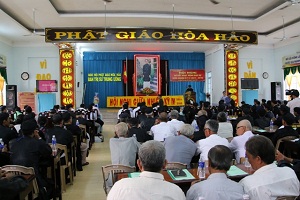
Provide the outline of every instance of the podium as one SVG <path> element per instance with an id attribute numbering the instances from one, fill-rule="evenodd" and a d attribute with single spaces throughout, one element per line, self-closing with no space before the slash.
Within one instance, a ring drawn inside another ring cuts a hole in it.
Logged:
<path id="1" fill-rule="evenodd" d="M 188 102 L 186 101 L 192 100 L 195 104 L 196 100 L 196 92 L 187 91 L 189 92 L 185 92 L 184 97 L 185 104 Z"/>

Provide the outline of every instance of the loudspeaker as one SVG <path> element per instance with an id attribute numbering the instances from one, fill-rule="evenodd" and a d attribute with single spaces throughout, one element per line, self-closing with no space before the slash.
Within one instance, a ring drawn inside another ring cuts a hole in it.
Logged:
<path id="1" fill-rule="evenodd" d="M 282 100 L 282 91 L 281 82 L 271 82 L 271 100 Z"/>
<path id="2" fill-rule="evenodd" d="M 6 85 L 6 102 L 7 110 L 10 111 L 14 109 L 17 105 L 17 85 Z"/>

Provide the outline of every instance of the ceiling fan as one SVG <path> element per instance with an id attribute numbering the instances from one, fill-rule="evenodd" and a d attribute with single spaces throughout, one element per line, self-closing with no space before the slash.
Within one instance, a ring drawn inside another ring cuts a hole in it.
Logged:
<path id="1" fill-rule="evenodd" d="M 281 41 L 288 39 L 287 38 L 285 34 L 285 23 L 283 15 L 282 17 L 282 26 L 283 36 L 279 38 L 277 37 L 273 38 L 275 39 L 279 39 Z"/>
<path id="2" fill-rule="evenodd" d="M 23 36 L 46 36 L 43 34 L 38 34 L 36 31 L 36 27 L 35 29 L 36 24 L 35 17 L 35 13 L 36 9 L 34 7 L 33 10 L 33 17 L 32 15 L 33 19 L 33 31 L 29 34 Z"/>
<path id="3" fill-rule="evenodd" d="M 166 35 L 163 37 L 175 37 L 179 35 L 175 32 L 175 4 L 172 4 L 172 28 L 173 26 L 171 33 L 170 31 L 170 35 Z"/>
<path id="4" fill-rule="evenodd" d="M 231 30 L 230 37 L 227 39 L 230 40 L 234 41 L 240 36 L 236 36 L 236 32 L 234 30 L 233 18 L 232 11 L 232 7 L 230 7 L 231 19 Z"/>

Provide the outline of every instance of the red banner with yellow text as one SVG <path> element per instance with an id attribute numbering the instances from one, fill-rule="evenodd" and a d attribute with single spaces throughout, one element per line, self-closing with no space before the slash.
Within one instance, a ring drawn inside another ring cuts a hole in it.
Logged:
<path id="1" fill-rule="evenodd" d="M 145 102 L 146 104 L 146 106 L 152 106 L 152 104 L 158 102 L 158 100 L 157 96 L 118 96 L 116 97 L 107 97 L 107 107 L 123 107 L 121 106 L 125 103 L 123 102 L 128 102 L 129 106 L 132 107 L 137 107 L 137 103 L 141 102 Z M 184 97 L 182 96 L 163 96 L 164 104 L 164 105 L 171 106 L 184 106 Z"/>
<path id="2" fill-rule="evenodd" d="M 62 49 L 58 52 L 60 52 L 60 69 L 61 89 L 61 104 L 64 105 L 71 104 L 75 105 L 75 72 L 74 57 L 75 53 L 73 49 L 64 50 Z"/>
<path id="3" fill-rule="evenodd" d="M 238 99 L 239 94 L 238 93 L 238 70 L 238 51 L 234 50 L 227 50 L 226 53 L 226 80 L 227 92 L 232 94 L 231 97 L 235 102 L 236 106 L 237 106 L 239 102 Z"/>
<path id="4" fill-rule="evenodd" d="M 205 70 L 199 70 L 189 69 L 191 70 L 183 69 L 171 69 L 170 72 L 170 81 L 173 82 L 190 81 L 205 81 Z"/>

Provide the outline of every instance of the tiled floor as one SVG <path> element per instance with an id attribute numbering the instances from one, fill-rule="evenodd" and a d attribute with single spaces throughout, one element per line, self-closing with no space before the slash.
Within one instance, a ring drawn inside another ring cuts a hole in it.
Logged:
<path id="1" fill-rule="evenodd" d="M 105 138 L 103 143 L 100 142 L 99 138 L 96 138 L 96 141 L 91 150 L 89 156 L 87 160 L 90 164 L 83 167 L 83 171 L 77 172 L 76 177 L 74 177 L 74 185 L 67 185 L 66 192 L 63 193 L 63 200 L 75 200 L 90 199 L 105 200 L 106 196 L 103 189 L 103 181 L 101 169 L 101 166 L 106 165 L 111 163 L 110 158 L 109 142 L 109 138 L 113 137 L 114 133 L 114 126 L 116 123 L 117 109 L 100 109 L 103 116 L 104 124 L 102 132 Z"/>

